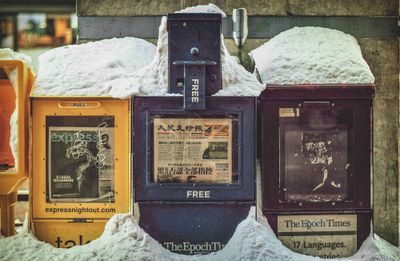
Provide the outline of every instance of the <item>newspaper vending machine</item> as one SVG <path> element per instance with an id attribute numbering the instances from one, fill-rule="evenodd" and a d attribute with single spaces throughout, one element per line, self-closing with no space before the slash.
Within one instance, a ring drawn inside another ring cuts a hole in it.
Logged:
<path id="1" fill-rule="evenodd" d="M 130 100 L 121 100 L 108 97 L 40 97 L 31 95 L 32 139 L 32 170 L 30 196 L 32 229 L 37 238 L 58 247 L 67 248 L 77 245 L 83 245 L 100 236 L 108 219 L 116 213 L 129 212 L 130 208 L 130 134 Z"/>
<path id="2" fill-rule="evenodd" d="M 168 15 L 169 93 L 179 93 L 184 96 L 154 97 L 135 97 L 133 102 L 134 120 L 134 144 L 135 200 L 138 204 L 140 219 L 139 224 L 148 233 L 170 251 L 186 254 L 204 254 L 222 249 L 233 234 L 238 224 L 247 217 L 250 208 L 255 202 L 254 180 L 255 174 L 255 117 L 256 109 L 254 97 L 222 97 L 210 96 L 221 89 L 221 31 L 221 14 L 198 14 L 177 13 Z"/>
<path id="3" fill-rule="evenodd" d="M 288 248 L 300 253 L 328 258 L 348 257 L 354 254 L 370 233 L 370 222 L 372 213 L 370 201 L 371 191 L 371 125 L 373 85 L 296 85 L 294 86 L 268 86 L 260 97 L 261 127 L 261 167 L 263 212 L 277 236 Z"/>

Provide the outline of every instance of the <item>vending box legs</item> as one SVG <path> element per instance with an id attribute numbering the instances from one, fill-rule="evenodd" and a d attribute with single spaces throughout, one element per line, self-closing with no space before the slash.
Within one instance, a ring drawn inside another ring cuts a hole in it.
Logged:
<path id="1" fill-rule="evenodd" d="M 297 252 L 328 258 L 346 257 L 354 254 L 369 234 L 372 213 L 371 204 L 371 176 L 372 98 L 374 91 L 374 85 L 297 85 L 293 86 L 268 86 L 260 97 L 261 170 L 263 211 L 275 233 L 287 247 Z"/>
<path id="2" fill-rule="evenodd" d="M 0 215 L 1 234 L 5 236 L 11 236 L 15 234 L 15 204 L 17 203 L 17 199 L 18 195 L 17 190 L 6 195 L 0 195 L 0 207 L 1 217 Z"/>
<path id="3" fill-rule="evenodd" d="M 122 100 L 107 98 L 50 98 L 32 97 L 32 151 L 33 155 L 31 183 L 31 209 L 32 230 L 39 239 L 58 247 L 68 247 L 84 244 L 100 236 L 108 219 L 116 213 L 129 212 L 130 208 L 130 100 Z"/>
<path id="4" fill-rule="evenodd" d="M 206 97 L 205 102 L 206 110 L 189 111 L 182 108 L 183 97 L 134 97 L 134 118 L 135 178 L 135 201 L 139 205 L 140 226 L 166 248 L 174 252 L 185 254 L 203 254 L 221 250 L 233 234 L 238 224 L 246 218 L 251 206 L 255 204 L 255 110 L 255 97 Z"/>

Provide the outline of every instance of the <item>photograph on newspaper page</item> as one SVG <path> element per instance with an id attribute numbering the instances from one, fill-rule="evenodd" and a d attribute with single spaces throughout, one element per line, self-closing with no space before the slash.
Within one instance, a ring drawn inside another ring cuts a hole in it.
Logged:
<path id="1" fill-rule="evenodd" d="M 232 118 L 160 118 L 154 117 L 153 122 L 153 182 L 158 183 L 232 183 Z"/>
<path id="2" fill-rule="evenodd" d="M 52 116 L 46 118 L 47 128 L 47 185 L 48 201 L 53 202 L 114 202 L 114 117 L 110 116 Z"/>
<path id="3" fill-rule="evenodd" d="M 281 141 L 280 145 L 281 153 L 281 181 L 284 181 L 284 200 L 293 201 L 303 200 L 317 202 L 321 201 L 342 200 L 346 200 L 348 196 L 349 158 L 349 146 L 348 127 L 346 123 L 343 119 L 348 119 L 348 111 L 314 110 L 301 113 L 300 109 L 300 115 L 297 111 L 292 118 L 290 114 L 280 115 L 280 135 Z"/>

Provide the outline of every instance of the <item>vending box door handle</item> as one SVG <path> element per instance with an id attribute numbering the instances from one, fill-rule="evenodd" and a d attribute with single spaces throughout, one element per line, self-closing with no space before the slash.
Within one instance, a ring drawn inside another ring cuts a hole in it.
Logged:
<path id="1" fill-rule="evenodd" d="M 93 219 L 81 218 L 77 218 L 73 219 L 67 222 L 70 223 L 92 223 L 94 222 Z"/>
<path id="2" fill-rule="evenodd" d="M 97 101 L 63 101 L 58 104 L 58 107 L 62 109 L 88 109 L 99 108 L 101 105 L 101 103 Z"/>
<path id="3" fill-rule="evenodd" d="M 305 110 L 310 109 L 325 109 L 329 108 L 334 107 L 334 103 L 332 103 L 328 101 L 304 101 L 301 105 Z"/>

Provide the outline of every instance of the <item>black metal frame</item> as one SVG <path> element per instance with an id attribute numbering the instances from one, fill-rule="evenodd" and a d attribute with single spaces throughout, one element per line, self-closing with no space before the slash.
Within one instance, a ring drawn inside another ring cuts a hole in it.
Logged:
<path id="1" fill-rule="evenodd" d="M 348 210 L 353 209 L 365 210 L 370 208 L 370 178 L 371 171 L 370 167 L 371 157 L 371 113 L 373 89 L 373 85 L 355 86 L 342 85 L 342 86 L 329 85 L 325 86 L 308 85 L 298 86 L 270 86 L 260 95 L 259 102 L 261 114 L 259 133 L 262 145 L 261 152 L 261 160 L 263 204 L 263 211 L 294 211 L 317 210 Z M 296 107 L 304 101 L 325 101 L 334 103 L 336 108 L 348 108 L 353 110 L 353 145 L 352 143 L 353 165 L 352 174 L 349 180 L 348 188 L 354 187 L 354 190 L 348 190 L 349 200 L 322 202 L 298 201 L 286 202 L 281 200 L 280 195 L 280 172 L 279 159 L 280 155 L 279 148 L 279 108 Z"/>

